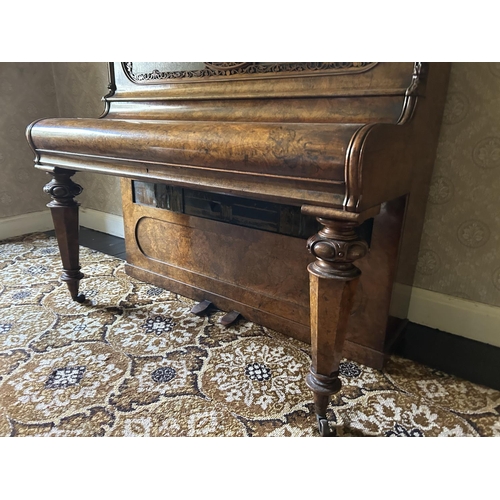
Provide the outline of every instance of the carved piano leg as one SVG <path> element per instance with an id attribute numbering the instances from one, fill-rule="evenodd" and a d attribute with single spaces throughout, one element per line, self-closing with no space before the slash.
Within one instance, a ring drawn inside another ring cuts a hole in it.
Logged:
<path id="1" fill-rule="evenodd" d="M 308 249 L 316 257 L 316 261 L 308 266 L 310 277 L 311 337 L 312 365 L 306 380 L 307 385 L 313 392 L 319 431 L 322 436 L 330 435 L 326 414 L 330 396 L 340 391 L 341 385 L 338 373 L 348 320 L 352 306 L 354 296 L 361 271 L 352 262 L 363 257 L 368 252 L 368 246 L 365 241 L 359 239 L 355 231 L 358 222 L 317 218 L 324 228 L 308 240 Z"/>
<path id="2" fill-rule="evenodd" d="M 61 279 L 66 282 L 73 300 L 82 303 L 85 299 L 84 295 L 78 293 L 80 279 L 84 276 L 80 271 L 79 258 L 79 221 L 78 217 L 79 203 L 73 199 L 82 192 L 82 187 L 70 179 L 76 172 L 55 168 L 52 173 L 53 179 L 44 187 L 44 191 L 52 196 L 52 201 L 47 205 L 51 210 L 57 240 L 63 266 L 63 272 Z"/>

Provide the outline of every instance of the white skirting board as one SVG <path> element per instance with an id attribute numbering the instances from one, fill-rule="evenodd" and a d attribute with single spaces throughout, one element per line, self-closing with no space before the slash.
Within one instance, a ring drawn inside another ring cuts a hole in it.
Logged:
<path id="1" fill-rule="evenodd" d="M 51 211 L 47 210 L 36 212 L 3 218 L 0 218 L 0 240 L 12 237 L 14 237 L 35 232 L 42 232 L 52 230 L 54 229 L 50 212 Z"/>
<path id="2" fill-rule="evenodd" d="M 408 318 L 412 322 L 495 346 L 500 348 L 500 307 L 492 306 L 466 300 L 419 288 L 396 284 L 394 288 L 393 298 L 391 306 L 391 314 L 398 316 L 398 306 L 404 305 L 407 294 L 411 292 L 411 297 Z M 0 240 L 29 233 L 53 230 L 50 212 L 46 210 L 12 217 L 0 218 Z M 85 227 L 123 238 L 124 234 L 123 217 L 94 210 L 82 208 L 80 212 L 80 225 Z"/>
<path id="3" fill-rule="evenodd" d="M 493 306 L 450 296 L 419 288 L 413 286 L 410 304 L 408 318 L 412 322 L 437 329 L 498 347 L 500 347 L 500 307 Z"/>
<path id="4" fill-rule="evenodd" d="M 80 219 L 80 225 L 84 227 L 119 237 L 124 238 L 124 228 L 123 217 L 116 215 L 90 209 L 81 208 L 79 217 Z"/>
<path id="5" fill-rule="evenodd" d="M 405 316 L 398 311 L 405 311 L 408 294 L 411 294 L 408 313 L 409 321 L 480 342 L 500 347 L 500 307 L 493 306 L 447 295 L 428 290 L 395 283 L 391 305 L 391 315 L 403 318 Z"/>
<path id="6" fill-rule="evenodd" d="M 50 212 L 49 210 L 41 211 L 4 218 L 0 218 L 0 240 L 25 234 L 48 231 L 54 229 Z M 120 237 L 124 237 L 123 217 L 116 215 L 90 209 L 81 208 L 79 212 L 80 225 L 84 227 Z"/>

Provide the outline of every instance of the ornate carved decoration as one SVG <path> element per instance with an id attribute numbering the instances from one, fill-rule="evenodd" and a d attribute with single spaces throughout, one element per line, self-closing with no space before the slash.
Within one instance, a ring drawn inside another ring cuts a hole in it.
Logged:
<path id="1" fill-rule="evenodd" d="M 378 63 L 368 62 L 290 62 L 271 63 L 229 62 L 204 62 L 205 68 L 197 70 L 175 71 L 162 71 L 155 69 L 148 73 L 134 73 L 134 63 L 126 62 L 121 64 L 128 78 L 135 83 L 160 83 L 164 81 L 213 77 L 250 76 L 278 77 L 288 77 L 297 76 L 297 74 L 308 75 L 326 72 L 332 74 L 360 73 L 369 70 Z"/>
<path id="2" fill-rule="evenodd" d="M 114 67 L 113 63 L 108 63 L 108 78 L 109 82 L 107 88 L 108 88 L 108 92 L 102 99 L 105 105 L 105 108 L 99 118 L 103 118 L 109 113 L 110 107 L 110 103 L 108 99 L 112 97 L 115 93 L 117 89 L 115 79 Z"/>
<path id="3" fill-rule="evenodd" d="M 405 100 L 403 106 L 401 115 L 398 121 L 398 124 L 402 124 L 408 121 L 412 116 L 416 105 L 417 99 L 418 91 L 423 81 L 426 77 L 428 69 L 428 63 L 416 62 L 414 64 L 412 79 L 405 93 Z"/>
<path id="4" fill-rule="evenodd" d="M 205 66 L 216 71 L 222 70 L 224 71 L 240 69 L 245 68 L 253 63 L 247 62 L 204 62 Z"/>
<path id="5" fill-rule="evenodd" d="M 360 275 L 359 269 L 353 265 L 354 261 L 363 257 L 368 253 L 368 244 L 363 240 L 359 239 L 354 229 L 358 226 L 358 221 L 342 221 L 319 218 L 317 220 L 325 226 L 322 230 L 308 240 L 307 245 L 308 250 L 315 256 L 317 260 L 309 266 L 309 271 L 314 274 L 320 277 L 348 280 L 354 279 Z"/>
<path id="6" fill-rule="evenodd" d="M 71 176 L 75 175 L 75 172 L 56 169 L 53 174 L 53 179 L 43 187 L 44 192 L 52 196 L 52 200 L 48 205 L 49 207 L 68 206 L 79 205 L 74 199 L 74 197 L 80 194 L 84 190 L 81 186 L 72 181 Z"/>
<path id="7" fill-rule="evenodd" d="M 411 95 L 415 95 L 421 81 L 426 72 L 427 66 L 420 62 L 414 62 L 414 68 L 411 82 L 406 92 L 407 96 Z"/>
<path id="8" fill-rule="evenodd" d="M 340 390 L 339 367 L 348 320 L 361 271 L 353 265 L 354 261 L 365 256 L 368 251 L 367 243 L 359 238 L 355 230 L 359 223 L 351 214 L 344 218 L 330 219 L 320 217 L 316 219 L 325 227 L 307 241 L 307 245 L 309 250 L 317 259 L 307 267 L 310 274 L 310 294 L 312 362 L 309 373 L 306 378 L 306 383 L 314 394 L 314 403 L 319 432 L 323 436 L 331 435 L 326 414 L 330 396 Z"/>

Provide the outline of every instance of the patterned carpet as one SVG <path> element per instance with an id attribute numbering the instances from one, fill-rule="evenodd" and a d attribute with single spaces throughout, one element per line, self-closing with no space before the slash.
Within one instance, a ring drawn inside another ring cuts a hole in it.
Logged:
<path id="1" fill-rule="evenodd" d="M 55 240 L 40 233 L 0 242 L 0 436 L 318 436 L 310 391 L 304 382 L 310 363 L 309 346 L 244 320 L 227 329 L 218 324 L 221 311 L 201 318 L 190 313 L 194 301 L 128 277 L 125 273 L 123 261 L 86 248 L 81 249 L 82 272 L 87 276 L 81 283 L 81 289 L 88 299 L 83 305 L 71 301 L 65 284 L 59 281 L 61 265 Z M 391 357 L 383 373 L 344 359 L 340 370 L 343 388 L 333 399 L 329 409 L 329 421 L 338 436 L 500 436 L 500 392 L 470 383 L 399 357 Z"/>

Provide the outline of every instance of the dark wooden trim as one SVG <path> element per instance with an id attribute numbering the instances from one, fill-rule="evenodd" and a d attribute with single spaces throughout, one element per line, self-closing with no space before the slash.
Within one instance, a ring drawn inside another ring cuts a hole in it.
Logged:
<path id="1" fill-rule="evenodd" d="M 393 353 L 452 375 L 495 389 L 500 391 L 500 348 L 490 345 L 410 322 L 393 346 Z"/>
<path id="2" fill-rule="evenodd" d="M 98 231 L 83 227 L 80 227 L 79 240 L 81 246 L 96 250 L 108 255 L 116 257 L 125 260 L 125 239 Z M 44 232 L 48 236 L 55 236 L 55 230 Z"/>

